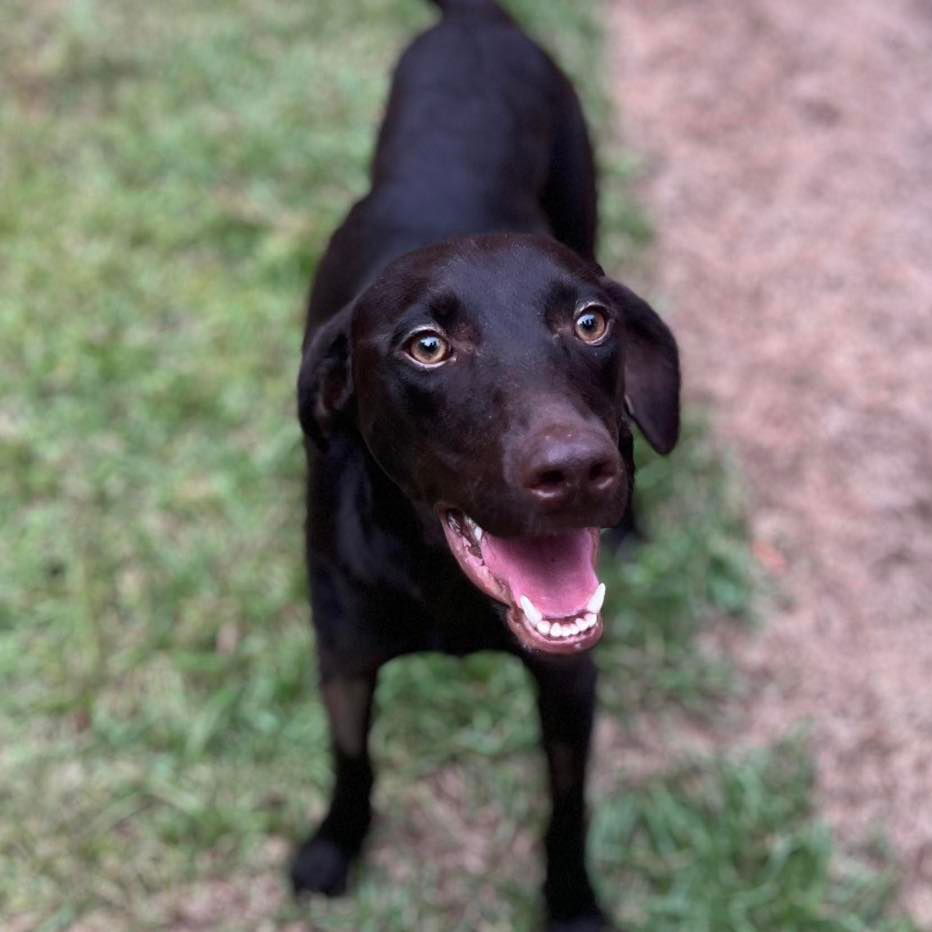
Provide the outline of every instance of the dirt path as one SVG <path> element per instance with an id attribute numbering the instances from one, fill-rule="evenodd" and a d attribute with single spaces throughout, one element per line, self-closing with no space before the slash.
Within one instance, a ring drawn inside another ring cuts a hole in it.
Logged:
<path id="1" fill-rule="evenodd" d="M 811 720 L 826 815 L 845 837 L 860 838 L 876 823 L 884 827 L 908 868 L 904 899 L 926 928 L 932 928 L 932 389 L 932 8 L 926 0 L 844 0 L 819 8 L 806 0 L 656 0 L 614 3 L 616 74 L 625 137 L 648 162 L 643 193 L 658 229 L 653 288 L 668 301 L 685 354 L 688 395 L 712 402 L 720 434 L 736 449 L 752 488 L 754 544 L 791 599 L 759 636 L 730 645 L 756 686 L 743 737 L 768 741 L 802 720 Z"/>

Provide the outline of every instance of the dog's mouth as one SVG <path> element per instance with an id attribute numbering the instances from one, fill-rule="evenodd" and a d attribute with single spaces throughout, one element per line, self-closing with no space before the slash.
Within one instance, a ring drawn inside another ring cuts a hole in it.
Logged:
<path id="1" fill-rule="evenodd" d="M 507 606 L 507 623 L 524 647 L 554 654 L 569 654 L 589 649 L 599 641 L 603 632 L 601 611 L 606 589 L 596 575 L 599 540 L 599 528 L 585 528 L 541 536 L 502 538 L 488 533 L 461 511 L 451 509 L 440 512 L 441 521 L 450 550 L 471 582 L 484 593 Z"/>

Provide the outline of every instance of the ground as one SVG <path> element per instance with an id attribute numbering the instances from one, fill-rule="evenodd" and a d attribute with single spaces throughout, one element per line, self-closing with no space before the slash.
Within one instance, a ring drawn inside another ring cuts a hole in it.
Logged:
<path id="1" fill-rule="evenodd" d="M 379 684 L 373 747 L 379 774 L 375 835 L 350 897 L 339 903 L 291 903 L 284 878 L 288 850 L 322 811 L 331 779 L 326 733 L 316 690 L 301 546 L 303 457 L 293 401 L 304 296 L 328 234 L 366 185 L 366 168 L 392 62 L 403 44 L 435 14 L 423 0 L 123 0 L 7 0 L 0 40 L 0 237 L 0 791 L 0 927 L 12 930 L 456 930 L 529 929 L 539 918 L 540 849 L 546 802 L 531 696 L 521 668 L 507 659 L 481 655 L 465 663 L 429 656 L 389 666 Z M 710 436 L 694 363 L 683 443 L 668 461 L 639 454 L 638 494 L 648 540 L 625 561 L 605 559 L 607 636 L 599 648 L 601 713 L 593 768 L 591 856 L 595 883 L 615 918 L 637 932 L 901 932 L 912 927 L 890 903 L 898 872 L 879 846 L 836 845 L 813 804 L 810 750 L 798 738 L 735 754 L 710 740 L 743 680 L 702 636 L 714 619 L 729 639 L 755 614 L 765 623 L 728 435 Z M 629 278 L 643 260 L 648 224 L 630 192 L 633 151 L 613 139 L 601 5 L 565 0 L 511 0 L 508 5 L 559 57 L 576 80 L 599 138 L 604 219 L 600 258 L 611 272 Z M 754 520 L 758 555 L 772 564 L 790 559 Z M 671 218 L 651 196 L 664 257 Z M 686 312 L 675 310 L 690 361 L 697 357 Z M 683 760 L 685 714 L 695 743 L 704 752 Z"/>
<path id="2" fill-rule="evenodd" d="M 872 827 L 885 827 L 904 865 L 904 899 L 925 927 L 932 927 L 932 639 L 928 635 L 932 598 L 932 142 L 932 18 L 927 5 L 913 0 L 842 0 L 823 10 L 803 0 L 708 0 L 615 4 L 613 45 L 624 138 L 644 159 L 642 193 L 657 230 L 651 278 L 669 303 L 684 350 L 687 396 L 712 404 L 717 435 L 734 448 L 749 487 L 754 550 L 774 575 L 783 597 L 758 635 L 725 638 L 725 648 L 749 678 L 751 699 L 711 744 L 768 741 L 805 721 L 811 730 L 822 810 L 845 838 L 863 837 Z"/>

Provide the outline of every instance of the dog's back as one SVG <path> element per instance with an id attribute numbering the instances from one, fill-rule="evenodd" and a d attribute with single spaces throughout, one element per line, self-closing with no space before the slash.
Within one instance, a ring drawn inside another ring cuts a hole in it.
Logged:
<path id="1" fill-rule="evenodd" d="M 403 253 L 457 236 L 500 231 L 551 234 L 586 258 L 594 257 L 597 198 L 591 148 L 579 102 L 570 83 L 546 53 L 524 33 L 494 0 L 431 0 L 444 11 L 440 21 L 411 44 L 398 62 L 373 161 L 371 190 L 352 210 L 334 235 L 318 270 L 310 302 L 308 325 L 311 329 L 328 318 L 360 292 L 390 261 Z"/>

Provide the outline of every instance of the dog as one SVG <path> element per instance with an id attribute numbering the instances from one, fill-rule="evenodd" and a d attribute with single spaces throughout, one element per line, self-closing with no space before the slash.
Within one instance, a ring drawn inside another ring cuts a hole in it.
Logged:
<path id="1" fill-rule="evenodd" d="M 600 529 L 618 526 L 629 507 L 634 476 L 632 422 L 661 454 L 671 451 L 678 438 L 680 374 L 676 339 L 649 305 L 596 264 L 596 175 L 584 115 L 570 81 L 495 0 L 431 0 L 442 9 L 439 22 L 411 43 L 397 65 L 372 167 L 371 190 L 351 210 L 328 244 L 311 290 L 298 382 L 298 411 L 308 460 L 306 550 L 322 694 L 329 720 L 335 781 L 327 815 L 294 856 L 290 876 L 296 893 L 341 894 L 370 825 L 373 770 L 366 744 L 378 671 L 389 659 L 421 650 L 463 655 L 480 650 L 499 649 L 520 658 L 535 680 L 552 807 L 546 835 L 544 896 L 549 930 L 608 929 L 587 872 L 585 782 L 597 676 L 591 650 L 602 634 L 604 587 L 596 576 Z"/>

